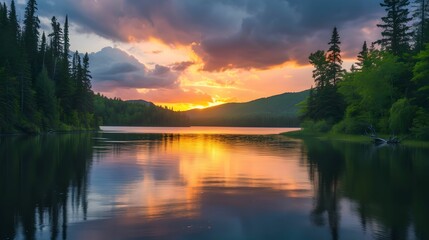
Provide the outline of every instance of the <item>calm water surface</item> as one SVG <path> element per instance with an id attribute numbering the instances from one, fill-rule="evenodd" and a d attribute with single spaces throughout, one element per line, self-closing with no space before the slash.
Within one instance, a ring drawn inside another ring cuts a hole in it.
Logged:
<path id="1" fill-rule="evenodd" d="M 288 129 L 208 128 L 129 128 L 105 127 L 104 132 L 93 134 L 72 134 L 29 137 L 0 137 L 0 239 L 217 239 L 429 239 L 429 149 L 401 147 L 375 147 L 371 145 L 311 139 L 296 140 L 272 134 L 288 131 Z"/>

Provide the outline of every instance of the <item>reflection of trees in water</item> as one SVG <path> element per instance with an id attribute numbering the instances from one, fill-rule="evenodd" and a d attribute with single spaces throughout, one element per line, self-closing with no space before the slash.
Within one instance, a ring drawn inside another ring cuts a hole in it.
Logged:
<path id="1" fill-rule="evenodd" d="M 47 229 L 45 225 L 49 225 L 51 239 L 57 239 L 62 233 L 62 239 L 66 239 L 69 206 L 73 212 L 82 211 L 82 215 L 86 218 L 87 206 L 87 196 L 88 172 L 91 165 L 92 139 L 90 134 L 74 135 L 52 135 L 33 137 L 8 137 L 0 138 L 0 226 L 0 239 L 13 239 L 19 234 L 17 229 L 22 229 L 23 236 L 27 239 L 35 239 L 37 230 Z"/>
<path id="2" fill-rule="evenodd" d="M 316 187 L 314 208 L 311 214 L 312 221 L 315 225 L 322 226 L 326 225 L 325 212 L 327 215 L 327 219 L 330 230 L 331 231 L 332 239 L 338 239 L 338 234 L 340 219 L 339 208 L 338 182 L 343 170 L 343 161 L 341 153 L 335 151 L 331 145 L 327 142 L 323 142 L 305 141 L 307 157 L 309 165 L 309 169 L 310 179 Z"/>
<path id="3" fill-rule="evenodd" d="M 427 162 L 428 150 L 407 148 L 391 148 L 373 149 L 369 145 L 311 140 L 305 140 L 305 145 L 308 158 L 310 177 L 315 186 L 315 206 L 311 216 L 314 224 L 322 226 L 325 222 L 324 213 L 326 213 L 333 239 L 337 239 L 340 217 L 339 201 L 341 197 L 349 199 L 353 203 L 354 211 L 359 218 L 364 231 L 370 231 L 374 239 L 429 239 L 429 193 L 426 189 L 429 184 L 429 160 Z"/>
<path id="4" fill-rule="evenodd" d="M 427 203 L 429 203 L 429 196 L 426 190 L 429 183 L 429 162 L 427 161 L 428 151 L 421 149 L 403 148 L 405 147 L 388 148 L 377 149 L 375 153 L 367 154 L 363 151 L 356 150 L 347 152 L 347 173 L 342 181 L 344 196 L 351 199 L 356 205 L 356 211 L 359 215 L 364 229 L 372 229 L 374 238 L 379 239 L 429 239 L 429 233 L 427 227 L 429 224 L 429 211 Z"/>

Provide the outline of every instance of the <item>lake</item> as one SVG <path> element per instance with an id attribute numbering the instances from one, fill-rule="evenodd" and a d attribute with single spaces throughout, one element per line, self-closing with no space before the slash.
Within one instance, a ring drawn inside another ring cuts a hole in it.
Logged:
<path id="1" fill-rule="evenodd" d="M 356 143 L 311 139 L 295 140 L 277 134 L 291 129 L 249 128 L 158 128 L 104 127 L 102 132 L 81 134 L 51 134 L 31 137 L 25 136 L 0 136 L 0 239 L 210 239 L 235 240 L 254 239 L 429 239 L 429 149 L 399 146 L 393 147 L 376 147 L 369 143 Z"/>

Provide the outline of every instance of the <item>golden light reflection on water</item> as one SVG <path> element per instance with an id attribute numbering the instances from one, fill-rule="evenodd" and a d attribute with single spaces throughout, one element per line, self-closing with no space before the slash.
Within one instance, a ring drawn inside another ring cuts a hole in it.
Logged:
<path id="1" fill-rule="evenodd" d="M 131 149 L 128 145 L 125 151 L 116 151 L 107 156 L 103 156 L 103 161 L 116 164 L 124 161 L 140 171 L 143 175 L 122 187 L 123 193 L 115 197 L 115 202 L 125 204 L 128 214 L 142 214 L 149 218 L 158 218 L 167 214 L 175 214 L 175 217 L 189 217 L 199 214 L 200 200 L 207 189 L 217 188 L 226 193 L 232 192 L 237 188 L 245 188 L 249 190 L 260 188 L 266 188 L 276 191 L 281 191 L 285 197 L 312 197 L 312 186 L 308 180 L 308 174 L 305 164 L 300 161 L 301 151 L 299 147 L 288 147 L 288 144 L 300 144 L 296 142 L 284 143 L 285 139 L 279 136 L 191 135 L 165 134 L 155 141 L 134 140 Z M 138 207 L 138 211 L 131 207 Z"/>

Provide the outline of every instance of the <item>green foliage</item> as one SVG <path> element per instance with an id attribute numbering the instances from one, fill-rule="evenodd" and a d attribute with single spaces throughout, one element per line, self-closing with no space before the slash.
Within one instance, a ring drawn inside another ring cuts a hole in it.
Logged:
<path id="1" fill-rule="evenodd" d="M 339 35 L 336 27 L 335 27 L 332 34 L 331 40 L 329 43 L 330 46 L 327 54 L 328 67 L 328 71 L 326 72 L 330 81 L 332 85 L 336 85 L 342 78 L 343 73 L 342 64 L 343 62 L 341 58 L 341 53 L 340 44 L 341 44 Z"/>
<path id="2" fill-rule="evenodd" d="M 305 108 L 303 118 L 316 121 L 325 120 L 331 123 L 337 123 L 343 116 L 345 107 L 343 97 L 339 94 L 337 85 L 343 77 L 344 71 L 342 68 L 342 63 L 340 45 L 341 43 L 337 28 L 334 28 L 330 43 L 330 47 L 327 54 L 323 51 L 319 50 L 314 53 L 310 54 L 309 61 L 314 66 L 313 77 L 316 83 L 316 88 L 311 90 L 309 98 L 307 100 L 307 105 Z"/>
<path id="3" fill-rule="evenodd" d="M 413 76 L 412 80 L 417 88 L 415 99 L 418 106 L 425 107 L 427 108 L 429 104 L 429 43 L 424 50 L 419 53 L 416 57 L 417 62 L 413 69 Z"/>
<path id="4" fill-rule="evenodd" d="M 5 4 L 0 4 L 0 121 L 0 133 L 19 131 L 29 133 L 36 133 L 40 131 L 68 129 L 73 130 L 98 128 L 97 120 L 94 116 L 90 74 L 89 69 L 89 57 L 85 56 L 83 65 L 79 63 L 71 72 L 68 51 L 70 46 L 69 39 L 68 17 L 66 17 L 64 27 L 64 35 L 60 24 L 54 16 L 52 20 L 52 31 L 50 44 L 48 44 L 44 32 L 39 45 L 40 20 L 37 15 L 37 0 L 28 0 L 26 7 L 22 31 L 18 22 L 14 0 L 11 3 L 9 12 Z M 75 104 L 77 98 L 79 103 Z"/>
<path id="5" fill-rule="evenodd" d="M 332 126 L 328 121 L 324 120 L 317 121 L 309 120 L 305 120 L 301 125 L 305 132 L 306 131 L 314 133 L 325 133 L 331 130 Z"/>
<path id="6" fill-rule="evenodd" d="M 266 126 L 279 127 L 296 127 L 300 125 L 299 116 L 299 111 L 300 107 L 297 105 L 304 101 L 309 95 L 309 91 L 301 91 L 303 92 L 290 93 L 286 93 L 266 98 L 259 99 L 244 103 L 229 103 L 204 109 L 196 109 L 185 112 L 190 117 L 191 125 L 220 126 Z"/>
<path id="7" fill-rule="evenodd" d="M 156 106 L 150 103 L 146 104 L 127 102 L 117 99 L 110 99 L 98 94 L 94 96 L 94 106 L 95 114 L 97 121 L 102 121 L 104 125 L 118 126 L 122 125 L 123 126 L 189 126 L 189 119 L 183 112 L 175 112 L 166 108 Z"/>
<path id="8" fill-rule="evenodd" d="M 14 123 L 18 120 L 18 105 L 17 98 L 18 100 L 17 89 L 17 84 L 16 79 L 10 76 L 4 69 L 0 68 L 0 132 L 9 132 L 13 131 L 14 127 Z"/>
<path id="9" fill-rule="evenodd" d="M 329 63 L 326 58 L 326 53 L 323 51 L 319 50 L 315 52 L 310 54 L 309 59 L 309 63 L 313 65 L 314 67 L 313 74 L 313 78 L 315 81 L 317 87 L 320 88 L 327 86 L 329 83 L 329 77 L 327 73 L 328 73 Z"/>
<path id="10" fill-rule="evenodd" d="M 358 106 L 354 105 L 351 105 L 347 107 L 344 119 L 333 127 L 332 131 L 335 133 L 357 134 L 361 134 L 365 132 L 371 124 L 369 119 L 369 115 L 362 109 Z"/>
<path id="11" fill-rule="evenodd" d="M 413 25 L 414 29 L 415 48 L 416 52 L 418 52 L 424 49 L 425 45 L 425 43 L 429 42 L 429 4 L 428 0 L 414 0 L 413 17 L 415 20 Z"/>
<path id="12" fill-rule="evenodd" d="M 415 117 L 413 121 L 413 126 L 411 130 L 414 135 L 417 139 L 425 140 L 429 140 L 429 113 L 428 111 L 423 109 L 424 108 L 420 108 L 417 112 Z"/>
<path id="13" fill-rule="evenodd" d="M 408 99 L 402 98 L 395 102 L 392 106 L 390 110 L 389 126 L 391 131 L 396 134 L 405 134 L 409 133 L 413 120 L 415 112 L 415 107 L 413 107 L 410 103 Z"/>
<path id="14" fill-rule="evenodd" d="M 342 119 L 344 112 L 345 106 L 343 98 L 339 93 L 336 86 L 330 85 L 325 86 L 327 87 L 319 88 L 311 92 L 309 97 L 307 100 L 307 111 L 304 116 L 305 118 L 318 121 L 321 120 L 325 120 L 333 123 L 337 122 Z"/>
<path id="15" fill-rule="evenodd" d="M 341 125 L 336 128 L 337 131 L 343 131 L 347 133 L 355 133 L 370 125 L 378 126 L 379 130 L 388 130 L 388 121 L 392 104 L 401 96 L 398 89 L 395 87 L 396 83 L 406 75 L 408 71 L 406 64 L 399 61 L 397 57 L 389 54 L 385 54 L 374 61 L 373 65 L 362 71 L 346 74 L 344 81 L 340 83 L 339 91 L 344 97 L 348 106 L 347 106 L 345 118 Z"/>
<path id="16" fill-rule="evenodd" d="M 57 100 L 55 94 L 55 88 L 54 84 L 48 75 L 46 68 L 43 68 L 42 72 L 39 75 L 36 81 L 36 101 L 42 115 L 42 121 L 41 125 L 43 129 L 47 129 L 50 127 L 55 127 L 58 123 L 59 115 L 58 117 Z"/>
<path id="17" fill-rule="evenodd" d="M 372 65 L 370 55 L 371 53 L 367 46 L 367 42 L 365 41 L 362 47 L 361 53 L 360 51 L 357 58 L 358 60 L 359 61 L 355 64 L 358 66 L 359 70 L 362 70 L 367 68 L 371 66 Z"/>
<path id="18" fill-rule="evenodd" d="M 382 45 L 383 48 L 395 55 L 400 56 L 407 52 L 410 48 L 410 41 L 413 34 L 410 29 L 409 22 L 413 19 L 408 16 L 409 14 L 409 0 L 384 0 L 380 5 L 384 8 L 386 12 L 386 16 L 382 17 L 382 23 L 376 25 L 382 29 L 382 39 L 378 40 L 377 42 Z"/>

